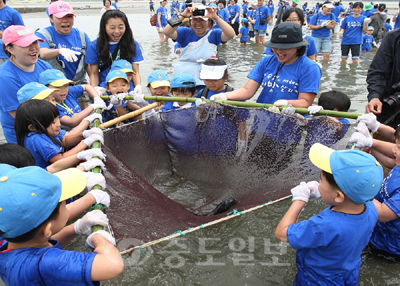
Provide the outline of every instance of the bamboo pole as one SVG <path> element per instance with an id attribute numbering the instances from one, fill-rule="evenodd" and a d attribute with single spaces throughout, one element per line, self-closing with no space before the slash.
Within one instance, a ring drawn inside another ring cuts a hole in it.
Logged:
<path id="1" fill-rule="evenodd" d="M 251 102 L 235 101 L 225 100 L 227 101 L 219 100 L 214 101 L 207 99 L 203 99 L 204 102 L 218 102 L 231 105 L 240 107 L 257 108 L 266 108 L 274 106 L 273 104 L 266 104 Z M 323 110 L 312 115 L 321 116 L 329 116 L 343 118 L 356 119 L 363 114 L 356 113 L 344 112 L 327 110 Z M 161 101 L 189 102 L 194 103 L 197 98 L 175 97 L 149 96 L 144 96 L 144 100 Z M 296 113 L 305 114 L 309 114 L 307 108 L 295 108 Z M 133 100 L 135 96 L 127 96 L 124 100 Z M 102 99 L 109 100 L 110 96 L 101 96 Z M 281 110 L 286 106 L 280 106 L 279 109 Z"/>
<path id="2" fill-rule="evenodd" d="M 132 253 L 135 249 L 143 249 L 150 246 L 181 236 L 198 230 L 207 227 L 226 221 L 241 215 L 264 207 L 270 205 L 286 200 L 292 197 L 292 195 L 289 195 L 282 198 L 276 200 L 268 202 L 240 212 L 234 210 L 232 215 L 229 215 L 220 219 L 212 221 L 202 225 L 192 228 L 190 228 L 184 231 L 178 231 L 168 236 L 149 242 L 142 245 L 131 248 L 124 251 L 120 252 L 121 255 Z"/>

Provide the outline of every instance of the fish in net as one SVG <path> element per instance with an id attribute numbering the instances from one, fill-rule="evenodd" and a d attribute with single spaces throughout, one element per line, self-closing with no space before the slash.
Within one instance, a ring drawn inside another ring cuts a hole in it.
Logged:
<path id="1" fill-rule="evenodd" d="M 336 149 L 344 149 L 353 129 L 350 124 L 343 124 L 329 117 L 317 117 L 305 119 L 270 112 L 264 109 L 234 107 L 214 102 L 201 105 L 158 113 L 146 119 L 107 130 L 104 134 L 104 151 L 107 156 L 105 177 L 112 204 L 107 211 L 117 241 L 126 238 L 134 238 L 139 241 L 146 242 L 166 236 L 177 231 L 200 225 L 227 215 L 233 208 L 239 211 L 289 195 L 290 189 L 302 181 L 319 180 L 320 172 L 308 159 L 308 151 L 311 145 L 318 142 Z M 245 141 L 245 149 L 238 155 L 239 140 Z"/>

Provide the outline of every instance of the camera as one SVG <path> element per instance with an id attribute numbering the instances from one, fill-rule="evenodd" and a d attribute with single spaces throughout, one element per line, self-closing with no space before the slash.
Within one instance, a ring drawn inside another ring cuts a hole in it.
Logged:
<path id="1" fill-rule="evenodd" d="M 394 94 L 390 95 L 386 98 L 382 100 L 383 102 L 391 107 L 396 107 L 400 106 L 400 92 L 395 92 Z M 392 85 L 392 89 L 396 90 L 400 90 L 400 82 L 398 82 Z"/>
<path id="2" fill-rule="evenodd" d="M 205 10 L 203 9 L 197 9 L 192 12 L 193 16 L 205 16 Z"/>

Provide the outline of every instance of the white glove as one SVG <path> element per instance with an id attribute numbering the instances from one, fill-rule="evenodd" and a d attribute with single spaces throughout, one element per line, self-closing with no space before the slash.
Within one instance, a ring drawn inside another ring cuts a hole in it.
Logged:
<path id="1" fill-rule="evenodd" d="M 126 93 L 119 93 L 121 94 L 111 95 L 110 98 L 110 103 L 114 105 L 116 107 L 118 107 L 122 105 L 122 102 L 127 95 L 128 97 L 128 94 Z"/>
<path id="2" fill-rule="evenodd" d="M 100 173 L 88 172 L 84 172 L 84 173 L 86 177 L 86 186 L 89 191 L 91 191 L 93 187 L 93 186 L 97 185 L 101 186 L 103 190 L 106 189 L 106 182 L 104 176 Z"/>
<path id="3" fill-rule="evenodd" d="M 159 33 L 163 33 L 163 28 L 161 27 L 159 27 Z"/>
<path id="4" fill-rule="evenodd" d="M 91 240 L 94 235 L 100 235 L 107 239 L 109 242 L 115 246 L 116 244 L 115 239 L 111 234 L 104 230 L 99 230 L 89 235 L 86 240 L 85 245 L 87 248 L 91 248 L 94 249 L 95 247 Z"/>
<path id="5" fill-rule="evenodd" d="M 90 212 L 89 212 L 82 217 L 82 218 L 77 220 L 74 224 L 74 229 L 76 234 L 81 235 L 88 236 L 91 234 L 91 230 L 92 226 L 96 225 L 100 225 L 104 227 L 107 227 L 109 220 L 106 215 L 102 211 L 98 210 L 94 210 Z"/>
<path id="6" fill-rule="evenodd" d="M 282 113 L 281 112 L 277 106 L 271 106 L 266 109 L 270 112 L 278 114 Z"/>
<path id="7" fill-rule="evenodd" d="M 101 150 L 100 148 L 94 148 L 86 150 L 80 152 L 76 155 L 79 160 L 84 160 L 86 161 L 91 159 L 94 157 L 99 157 L 99 158 L 104 160 L 105 159 L 105 155 Z"/>
<path id="8" fill-rule="evenodd" d="M 273 103 L 273 105 L 278 107 L 283 106 L 287 106 L 289 105 L 287 100 L 283 99 L 279 100 L 278 100 Z"/>
<path id="9" fill-rule="evenodd" d="M 100 103 L 95 103 L 88 105 L 93 108 L 94 111 L 96 111 L 96 109 L 101 109 L 102 112 L 105 108 L 106 109 L 104 102 L 102 104 Z"/>
<path id="10" fill-rule="evenodd" d="M 131 100 L 128 101 L 134 104 L 137 104 L 141 106 L 145 103 L 147 106 L 148 104 L 149 103 L 145 100 L 144 99 L 144 94 L 140 94 L 134 93 L 133 91 L 129 92 L 129 96 L 134 96 L 134 98 L 135 99 Z"/>
<path id="11" fill-rule="evenodd" d="M 102 115 L 97 113 L 93 113 L 91 114 L 83 119 L 84 120 L 88 120 L 89 122 L 90 123 L 94 123 L 92 122 L 96 119 L 99 119 L 101 123 L 102 121 Z"/>
<path id="12" fill-rule="evenodd" d="M 195 102 L 195 105 L 197 106 L 207 103 L 205 102 L 204 102 L 202 98 L 197 98 Z"/>
<path id="13" fill-rule="evenodd" d="M 138 94 L 142 94 L 142 89 L 141 85 L 136 85 L 134 88 L 133 93 Z"/>
<path id="14" fill-rule="evenodd" d="M 329 21 L 327 20 L 326 20 L 320 24 L 322 28 L 323 27 L 324 27 L 328 25 Z"/>
<path id="15" fill-rule="evenodd" d="M 235 22 L 235 20 L 232 20 L 231 22 L 232 26 Z"/>
<path id="16" fill-rule="evenodd" d="M 357 131 L 366 137 L 371 136 L 370 132 L 368 128 L 365 123 L 361 122 L 355 127 L 356 131 Z"/>
<path id="17" fill-rule="evenodd" d="M 365 20 L 364 18 L 364 24 L 367 24 L 371 23 L 371 19 L 370 18 L 366 18 Z"/>
<path id="18" fill-rule="evenodd" d="M 239 140 L 238 145 L 236 156 L 239 157 L 245 152 L 246 148 L 246 141 L 244 140 Z"/>
<path id="19" fill-rule="evenodd" d="M 228 100 L 226 95 L 223 93 L 217 93 L 219 94 L 212 95 L 210 98 L 210 100 L 224 100 L 224 101 Z"/>
<path id="20" fill-rule="evenodd" d="M 100 190 L 92 190 L 88 193 L 90 194 L 95 198 L 96 202 L 96 204 L 100 204 L 106 207 L 109 207 L 110 203 L 110 197 L 108 193 L 104 191 Z"/>
<path id="21" fill-rule="evenodd" d="M 321 196 L 318 188 L 319 186 L 319 182 L 315 181 L 309 181 L 311 182 L 307 182 L 307 184 L 306 184 L 310 190 L 310 197 L 315 198 L 320 198 Z"/>
<path id="22" fill-rule="evenodd" d="M 153 115 L 157 113 L 152 109 L 149 110 L 145 112 L 144 113 L 146 118 L 153 116 Z"/>
<path id="23" fill-rule="evenodd" d="M 91 159 L 78 165 L 79 166 L 83 167 L 85 171 L 90 171 L 96 167 L 100 167 L 102 171 L 103 170 L 105 169 L 105 165 L 104 164 L 100 159 L 94 158 L 92 159 Z"/>
<path id="24" fill-rule="evenodd" d="M 89 136 L 94 134 L 103 135 L 103 131 L 99 128 L 98 127 L 94 127 L 88 130 L 84 130 L 82 133 L 82 136 L 85 138 L 89 137 Z"/>
<path id="25" fill-rule="evenodd" d="M 314 106 L 310 106 L 308 107 L 308 111 L 310 115 L 313 115 L 322 110 L 323 110 L 323 107 L 318 105 Z"/>
<path id="26" fill-rule="evenodd" d="M 94 97 L 93 99 L 94 103 L 90 106 L 96 105 L 97 106 L 100 106 L 96 108 L 101 108 L 102 110 L 106 109 L 106 105 L 104 101 L 99 97 Z"/>
<path id="27" fill-rule="evenodd" d="M 289 116 L 293 116 L 295 113 L 295 108 L 289 104 L 288 107 L 286 107 L 281 110 L 281 114 L 283 114 Z"/>
<path id="28" fill-rule="evenodd" d="M 100 86 L 95 86 L 94 88 L 98 94 L 100 96 L 107 95 L 107 92 L 105 88 Z"/>
<path id="29" fill-rule="evenodd" d="M 92 144 L 96 141 L 98 141 L 102 144 L 104 143 L 104 139 L 102 135 L 94 134 L 88 137 L 81 141 L 84 143 L 89 147 L 93 145 Z"/>
<path id="30" fill-rule="evenodd" d="M 254 19 L 250 21 L 252 22 L 250 23 L 255 24 L 256 23 L 256 19 Z"/>
<path id="31" fill-rule="evenodd" d="M 61 55 L 69 62 L 76 62 L 78 59 L 78 57 L 76 57 L 82 53 L 78 52 L 77 52 L 67 48 L 60 48 L 59 51 L 60 55 Z"/>
<path id="32" fill-rule="evenodd" d="M 356 121 L 365 123 L 365 124 L 372 132 L 376 132 L 378 129 L 381 123 L 378 121 L 377 120 L 376 116 L 372 113 L 366 113 L 368 114 L 363 114 L 356 119 L 358 120 Z"/>
<path id="33" fill-rule="evenodd" d="M 351 136 L 349 140 L 349 143 L 355 143 L 357 148 L 361 148 L 366 147 L 368 148 L 372 146 L 373 145 L 373 141 L 371 136 L 369 136 L 367 137 L 362 134 L 358 132 L 354 132 Z"/>
<path id="34" fill-rule="evenodd" d="M 343 32 L 340 31 L 339 33 L 339 37 L 342 38 L 343 36 Z"/>
<path id="35" fill-rule="evenodd" d="M 300 200 L 305 202 L 307 203 L 309 199 L 310 195 L 310 190 L 306 183 L 305 182 L 301 182 L 299 185 L 291 189 L 291 192 L 293 196 L 292 201 Z"/>

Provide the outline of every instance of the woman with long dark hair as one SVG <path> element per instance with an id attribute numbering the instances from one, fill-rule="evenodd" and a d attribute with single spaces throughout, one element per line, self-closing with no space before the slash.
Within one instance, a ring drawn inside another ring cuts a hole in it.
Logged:
<path id="1" fill-rule="evenodd" d="M 122 59 L 126 60 L 132 64 L 132 69 L 134 73 L 132 81 L 135 87 L 134 92 L 141 93 L 141 80 L 139 72 L 139 63 L 143 61 L 142 53 L 139 45 L 134 39 L 133 34 L 126 16 L 124 13 L 118 10 L 112 10 L 104 13 L 100 22 L 100 28 L 98 38 L 91 42 L 85 61 L 89 66 L 89 70 L 90 84 L 93 86 L 99 86 L 99 83 L 104 82 L 113 62 Z"/>

